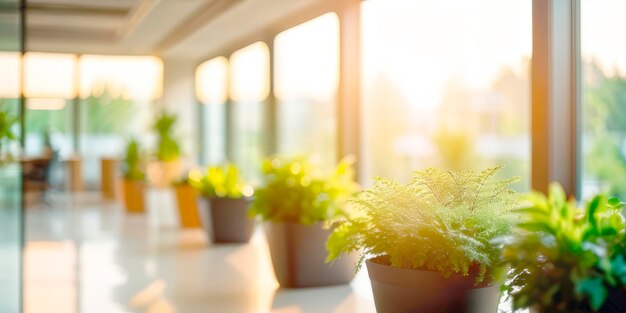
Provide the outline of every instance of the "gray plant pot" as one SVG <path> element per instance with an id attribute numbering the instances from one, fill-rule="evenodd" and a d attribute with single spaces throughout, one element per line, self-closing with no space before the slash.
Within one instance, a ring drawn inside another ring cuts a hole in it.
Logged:
<path id="1" fill-rule="evenodd" d="M 422 270 L 403 269 L 379 263 L 374 260 L 370 259 L 366 263 L 372 287 L 377 313 L 496 313 L 500 295 L 499 286 L 475 287 L 475 278 L 470 276 L 455 275 L 445 278 L 438 272 Z"/>
<path id="2" fill-rule="evenodd" d="M 354 267 L 356 260 L 356 255 L 345 256 L 332 263 L 325 263 L 327 252 L 325 245 L 331 230 L 324 229 L 321 222 L 310 225 L 304 225 L 296 223 L 281 223 L 267 222 L 264 226 L 276 277 L 281 287 L 286 288 L 312 287 L 338 285 L 349 283 L 354 277 Z"/>
<path id="3" fill-rule="evenodd" d="M 201 212 L 200 213 L 203 228 L 207 231 L 208 236 L 213 243 L 247 243 L 250 239 L 254 230 L 254 221 L 248 217 L 247 212 L 252 199 L 248 198 L 237 199 L 221 198 L 214 198 L 198 197 L 198 208 Z"/>

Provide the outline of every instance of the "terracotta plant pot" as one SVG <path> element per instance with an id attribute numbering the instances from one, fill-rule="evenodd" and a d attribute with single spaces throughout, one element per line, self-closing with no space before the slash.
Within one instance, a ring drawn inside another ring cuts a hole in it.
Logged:
<path id="1" fill-rule="evenodd" d="M 327 252 L 325 244 L 331 230 L 324 228 L 321 222 L 310 225 L 306 225 L 295 223 L 281 223 L 267 222 L 264 226 L 276 277 L 281 287 L 290 288 L 339 285 L 349 283 L 354 277 L 356 259 L 354 255 L 346 256 L 331 263 L 325 263 Z"/>
<path id="2" fill-rule="evenodd" d="M 180 184 L 175 187 L 178 208 L 179 214 L 179 218 L 181 227 L 186 228 L 196 228 L 201 227 L 200 216 L 199 218 L 197 203 L 196 204 L 197 193 L 194 188 L 187 184 Z"/>
<path id="3" fill-rule="evenodd" d="M 222 198 L 214 198 L 198 197 L 198 206 L 202 214 L 202 224 L 208 234 L 211 241 L 215 243 L 247 243 L 250 239 L 254 230 L 254 221 L 248 217 L 247 212 L 252 200 L 249 198 L 236 199 Z"/>
<path id="4" fill-rule="evenodd" d="M 140 213 L 145 212 L 145 203 L 144 194 L 145 184 L 143 181 L 123 179 L 123 190 L 124 202 L 127 212 L 132 213 Z"/>
<path id="5" fill-rule="evenodd" d="M 103 199 L 107 200 L 111 200 L 115 199 L 115 186 L 116 174 L 118 166 L 118 160 L 113 158 L 101 158 L 101 191 Z"/>
<path id="6" fill-rule="evenodd" d="M 394 267 L 380 263 L 376 260 L 369 259 L 366 263 L 372 287 L 376 309 L 378 313 L 491 313 L 497 312 L 500 294 L 499 286 L 475 286 L 475 278 L 471 275 L 467 276 L 455 275 L 446 278 L 437 272 L 431 271 L 406 269 Z"/>

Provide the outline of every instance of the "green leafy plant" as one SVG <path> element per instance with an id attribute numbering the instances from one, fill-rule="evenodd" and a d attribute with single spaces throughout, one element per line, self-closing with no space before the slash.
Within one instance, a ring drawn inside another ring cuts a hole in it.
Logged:
<path id="1" fill-rule="evenodd" d="M 128 143 L 126 149 L 126 154 L 124 159 L 123 168 L 123 174 L 125 179 L 132 180 L 145 180 L 145 174 L 143 168 L 143 162 L 140 150 L 140 146 L 139 142 L 135 138 L 131 138 Z"/>
<path id="2" fill-rule="evenodd" d="M 204 175 L 197 171 L 192 171 L 189 173 L 188 180 L 191 186 L 197 189 L 202 196 L 237 199 L 247 196 L 251 196 L 253 191 L 251 187 L 245 184 L 239 173 L 239 171 L 235 165 L 230 163 L 219 166 L 212 166 L 208 168 L 206 174 Z"/>
<path id="3" fill-rule="evenodd" d="M 471 171 L 456 172 L 433 169 L 415 172 L 410 183 L 402 184 L 392 180 L 378 178 L 373 188 L 362 192 L 350 202 L 352 211 L 349 217 L 338 221 L 327 243 L 329 262 L 348 252 L 361 251 L 361 258 L 357 266 L 357 270 L 366 258 L 376 258 L 377 262 L 401 268 L 436 271 L 447 277 L 456 273 L 466 275 L 475 274 L 477 283 L 483 282 L 486 275 L 493 279 L 502 248 L 491 243 L 492 239 L 507 234 L 515 219 L 513 211 L 519 204 L 517 194 L 508 187 L 517 181 L 517 177 L 498 181 L 493 178 L 502 167 L 492 167 L 478 173 Z"/>
<path id="4" fill-rule="evenodd" d="M 626 223 L 622 212 L 622 204 L 620 200 L 602 195 L 596 196 L 581 209 L 576 207 L 575 199 L 567 200 L 564 192 L 559 184 L 551 184 L 548 197 L 535 191 L 528 196 L 529 205 L 521 210 L 518 228 L 503 251 L 504 262 L 510 269 L 511 279 L 507 281 L 504 287 L 512 299 L 514 309 L 530 307 L 538 307 L 540 312 L 567 313 L 596 311 L 602 307 L 611 291 L 622 292 L 622 300 L 626 295 L 624 288 L 626 284 Z"/>
<path id="5" fill-rule="evenodd" d="M 154 130 L 158 133 L 157 159 L 164 162 L 176 160 L 180 155 L 180 147 L 176 139 L 173 134 L 173 129 L 177 119 L 175 115 L 167 113 L 163 110 L 158 117 L 154 126 Z"/>
<path id="6" fill-rule="evenodd" d="M 265 185 L 261 188 L 257 189 L 255 193 L 255 200 L 250 209 L 250 215 L 259 216 L 264 220 L 279 222 L 292 222 L 304 224 L 310 224 L 320 221 L 327 221 L 338 216 L 345 214 L 344 207 L 345 203 L 358 189 L 358 185 L 354 181 L 354 172 L 352 168 L 352 161 L 349 157 L 341 161 L 334 170 L 329 173 L 320 170 L 313 164 L 304 159 L 284 160 L 275 158 L 264 160 L 262 170 L 265 176 Z"/>
<path id="7" fill-rule="evenodd" d="M 10 150 L 10 144 L 18 140 L 18 136 L 14 132 L 14 128 L 18 121 L 18 117 L 12 114 L 6 110 L 0 110 L 0 163 L 11 161 L 13 157 Z"/>

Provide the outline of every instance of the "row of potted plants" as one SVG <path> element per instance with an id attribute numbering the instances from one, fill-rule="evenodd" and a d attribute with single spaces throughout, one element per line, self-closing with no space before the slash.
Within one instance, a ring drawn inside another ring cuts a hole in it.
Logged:
<path id="1" fill-rule="evenodd" d="M 371 189 L 359 192 L 348 160 L 341 162 L 332 173 L 322 173 L 306 160 L 268 159 L 262 165 L 266 183 L 252 193 L 241 180 L 234 165 L 210 168 L 206 175 L 192 174 L 186 185 L 202 195 L 199 212 L 208 212 L 210 236 L 217 242 L 247 242 L 252 232 L 253 221 L 245 216 L 262 218 L 277 279 L 283 287 L 323 286 L 350 282 L 354 273 L 353 264 L 367 267 L 378 312 L 496 312 L 501 294 L 508 299 L 514 309 L 529 308 L 535 312 L 626 312 L 626 224 L 621 201 L 599 194 L 579 209 L 574 199 L 567 199 L 559 185 L 553 185 L 548 196 L 537 193 L 518 195 L 509 188 L 517 178 L 501 180 L 495 178 L 500 166 L 480 172 L 457 172 L 432 169 L 416 172 L 412 181 L 406 184 L 379 178 Z"/>
<path id="2" fill-rule="evenodd" d="M 431 170 L 416 172 L 411 183 L 403 184 L 379 178 L 374 187 L 361 193 L 349 204 L 353 209 L 351 216 L 337 222 L 328 241 L 329 260 L 334 260 L 344 253 L 361 252 L 360 263 L 367 266 L 378 312 L 496 312 L 501 290 L 512 304 L 512 309 L 530 308 L 532 312 L 626 312 L 626 248 L 626 227 L 621 200 L 600 195 L 585 204 L 584 209 L 578 208 L 574 199 L 568 199 L 558 184 L 551 185 L 549 196 L 538 193 L 522 196 L 516 194 L 508 187 L 516 179 L 496 180 L 494 176 L 500 168 L 495 166 L 480 173 Z"/>

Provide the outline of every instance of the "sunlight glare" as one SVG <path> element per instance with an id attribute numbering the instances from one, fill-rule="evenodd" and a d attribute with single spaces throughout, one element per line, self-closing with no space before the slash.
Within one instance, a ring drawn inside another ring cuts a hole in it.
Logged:
<path id="1" fill-rule="evenodd" d="M 105 85 L 126 99 L 145 100 L 160 98 L 162 94 L 163 66 L 161 59 L 151 56 L 114 56 L 92 55 L 82 55 L 79 60 L 80 68 L 80 98 L 88 98 L 94 90 L 103 89 Z"/>
<path id="2" fill-rule="evenodd" d="M 256 42 L 233 53 L 230 58 L 230 70 L 231 74 L 230 81 L 230 94 L 232 99 L 237 102 L 254 102 L 263 101 L 269 94 L 269 50 L 266 44 L 262 42 Z"/>
<path id="3" fill-rule="evenodd" d="M 220 56 L 207 61 L 201 64 L 196 71 L 196 96 L 199 101 L 204 104 L 221 104 L 226 102 L 227 98 L 227 87 L 226 83 L 228 78 L 228 60 L 224 57 Z"/>

